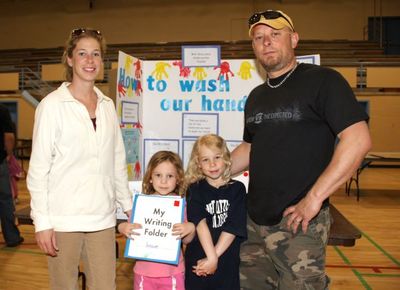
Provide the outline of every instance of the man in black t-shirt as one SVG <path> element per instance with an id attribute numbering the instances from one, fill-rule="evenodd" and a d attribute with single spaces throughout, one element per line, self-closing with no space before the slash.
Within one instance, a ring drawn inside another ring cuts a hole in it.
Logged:
<path id="1" fill-rule="evenodd" d="M 232 174 L 237 173 L 249 167 L 250 175 L 248 194 L 248 211 L 255 229 L 265 240 L 266 250 L 269 257 L 266 289 L 328 289 L 329 279 L 325 273 L 325 255 L 330 226 L 329 203 L 328 197 L 336 191 L 356 170 L 371 146 L 371 142 L 367 124 L 368 116 L 358 103 L 350 87 L 341 75 L 333 70 L 309 64 L 297 64 L 294 52 L 299 37 L 289 16 L 280 11 L 268 10 L 253 15 L 249 20 L 249 31 L 256 57 L 267 72 L 267 81 L 251 92 L 245 106 L 245 125 L 242 143 L 232 153 Z M 336 137 L 339 141 L 335 147 Z"/>
<path id="2" fill-rule="evenodd" d="M 17 246 L 23 242 L 23 238 L 20 236 L 20 232 L 15 224 L 14 207 L 12 194 L 11 190 L 10 179 L 7 160 L 7 152 L 5 149 L 5 143 L 7 139 L 13 139 L 10 141 L 14 142 L 14 129 L 8 109 L 4 105 L 0 104 L 0 215 L 2 232 L 6 245 L 10 247 L 14 247 Z"/>

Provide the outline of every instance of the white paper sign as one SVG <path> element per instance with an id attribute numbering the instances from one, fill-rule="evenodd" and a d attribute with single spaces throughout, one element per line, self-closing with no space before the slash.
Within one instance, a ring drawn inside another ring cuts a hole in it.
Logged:
<path id="1" fill-rule="evenodd" d="M 133 239 L 128 239 L 125 250 L 125 257 L 171 264 L 178 264 L 181 246 L 181 240 L 172 235 L 172 226 L 177 223 L 182 223 L 184 218 L 184 208 L 185 199 L 178 196 L 171 196 L 149 195 L 140 194 L 135 196 L 132 214 L 133 223 L 138 223 L 142 225 L 142 229 L 136 231 L 141 234 Z"/>
<path id="2" fill-rule="evenodd" d="M 182 62 L 184 67 L 214 67 L 220 65 L 220 45 L 211 45 L 209 46 L 182 46 Z"/>
<path id="3" fill-rule="evenodd" d="M 131 102 L 123 101 L 121 103 L 122 108 L 121 123 L 124 124 L 134 124 L 138 123 L 139 117 L 139 104 L 135 102 Z"/>
<path id="4" fill-rule="evenodd" d="M 179 154 L 179 140 L 167 139 L 145 139 L 144 142 L 144 163 L 146 166 L 144 169 L 144 173 L 146 170 L 147 166 L 147 165 L 153 155 L 157 152 L 163 150 L 171 151 L 176 153 Z"/>
<path id="5" fill-rule="evenodd" d="M 182 118 L 182 125 L 183 129 L 182 136 L 185 138 L 196 138 L 203 135 L 208 134 L 218 134 L 218 124 L 219 118 L 218 114 L 212 113 L 183 113 Z"/>

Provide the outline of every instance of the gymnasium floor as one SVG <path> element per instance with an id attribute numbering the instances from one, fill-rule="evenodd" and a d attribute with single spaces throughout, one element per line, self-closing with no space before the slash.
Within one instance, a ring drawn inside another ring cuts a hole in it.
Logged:
<path id="1" fill-rule="evenodd" d="M 332 281 L 331 290 L 356 290 L 360 289 L 389 290 L 400 289 L 400 170 L 384 168 L 366 168 L 361 176 L 361 197 L 358 203 L 353 191 L 349 197 L 344 193 L 344 189 L 338 190 L 331 199 L 332 203 L 354 224 L 362 231 L 363 235 L 354 247 L 344 247 L 328 246 L 327 257 L 327 271 Z M 25 239 L 24 244 L 17 248 L 7 248 L 0 236 L 0 290 L 13 290 L 48 289 L 48 282 L 46 258 L 40 251 L 36 245 L 34 237 L 33 227 L 28 225 L 21 225 L 20 230 Z M 117 284 L 119 290 L 132 289 L 132 274 L 133 260 L 123 258 L 123 253 L 125 242 L 123 237 L 118 236 L 119 250 L 119 258 L 117 264 Z M 29 195 L 26 189 L 25 180 L 19 181 L 20 201 L 16 209 L 23 208 L 29 204 Z"/>

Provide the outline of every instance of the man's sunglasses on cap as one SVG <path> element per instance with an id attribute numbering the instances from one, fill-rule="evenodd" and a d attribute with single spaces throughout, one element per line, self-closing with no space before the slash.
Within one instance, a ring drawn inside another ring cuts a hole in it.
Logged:
<path id="1" fill-rule="evenodd" d="M 261 16 L 268 20 L 269 19 L 276 19 L 281 17 L 282 18 L 286 20 L 286 21 L 290 26 L 293 31 L 294 31 L 294 27 L 293 26 L 287 17 L 286 17 L 281 13 L 279 11 L 271 10 L 266 10 L 268 11 L 261 12 L 257 12 L 250 17 L 248 21 L 249 28 L 254 24 L 258 23 L 261 19 Z"/>

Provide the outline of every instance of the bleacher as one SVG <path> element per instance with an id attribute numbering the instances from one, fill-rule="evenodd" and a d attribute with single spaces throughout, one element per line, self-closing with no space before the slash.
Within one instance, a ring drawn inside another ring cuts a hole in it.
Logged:
<path id="1" fill-rule="evenodd" d="M 391 56 L 385 55 L 383 50 L 377 42 L 357 40 L 340 40 L 301 40 L 296 50 L 296 55 L 302 55 L 321 54 L 321 65 L 325 66 L 334 67 L 346 77 L 353 88 L 367 88 L 367 76 L 366 67 L 393 67 L 400 70 L 400 55 Z M 230 42 L 220 41 L 194 42 L 142 43 L 118 44 L 109 44 L 105 58 L 104 77 L 97 81 L 107 83 L 108 79 L 108 71 L 118 59 L 118 52 L 121 51 L 144 60 L 172 60 L 181 58 L 181 45 L 221 45 L 221 59 L 239 59 L 254 58 L 251 40 Z M 40 78 L 46 65 L 53 64 L 60 64 L 63 51 L 62 47 L 53 48 L 33 48 L 0 50 L 0 73 L 15 72 L 20 73 L 19 86 L 21 90 L 30 84 L 21 74 L 28 74 L 33 77 L 36 75 Z M 389 84 L 389 87 L 400 87 L 395 81 L 395 85 Z M 0 86 L 0 91 L 8 91 L 7 88 Z M 56 84 L 58 80 L 50 80 Z M 13 86 L 9 90 L 15 90 Z M 61 76 L 58 82 L 62 81 Z"/>
<path id="2" fill-rule="evenodd" d="M 120 44 L 109 44 L 106 56 L 106 61 L 116 61 L 120 50 L 126 53 L 145 60 L 161 60 L 179 59 L 181 55 L 181 45 L 221 45 L 221 58 L 228 59 L 255 58 L 250 41 L 223 42 L 219 41 L 208 41 L 206 42 L 194 42 L 142 43 Z M 321 54 L 322 66 L 326 63 L 330 65 L 338 60 L 341 62 L 347 60 L 351 62 L 370 61 L 380 61 L 387 62 L 400 60 L 400 56 L 388 56 L 384 55 L 384 50 L 380 47 L 378 43 L 370 41 L 342 40 L 300 40 L 299 44 L 296 50 L 296 55 Z M 43 63 L 59 63 L 63 52 L 63 47 L 56 47 L 54 48 L 44 48 L 40 49 L 36 48 L 14 49 L 0 50 L 0 70 L 3 72 L 5 67 L 12 67 L 17 68 L 28 67 L 34 71 Z"/>

